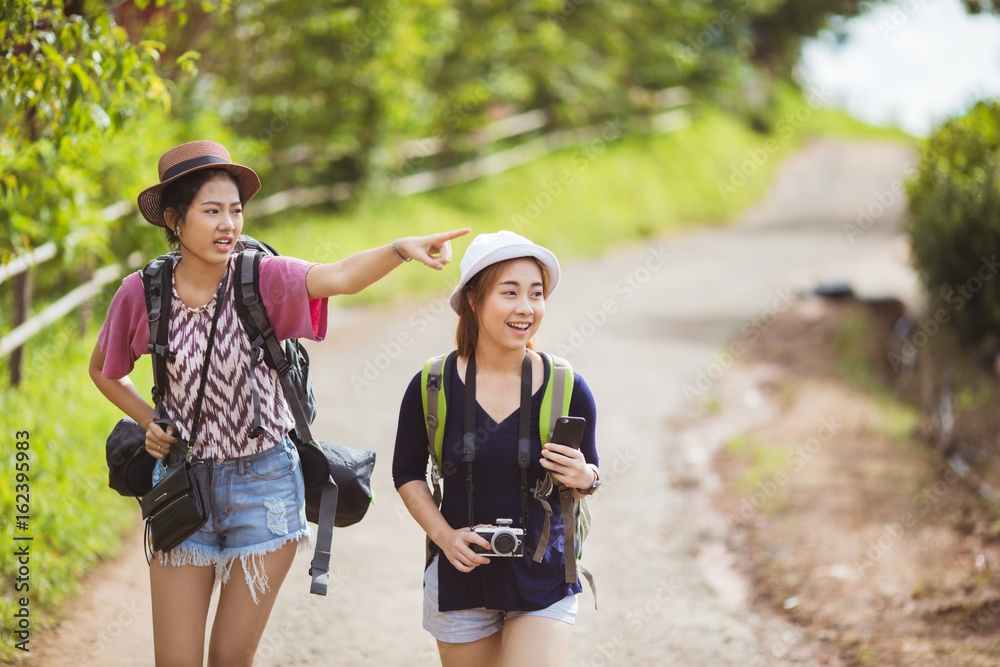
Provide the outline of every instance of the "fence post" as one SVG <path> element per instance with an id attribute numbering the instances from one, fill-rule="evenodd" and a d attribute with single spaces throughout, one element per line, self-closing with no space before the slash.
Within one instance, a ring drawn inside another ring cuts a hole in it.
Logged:
<path id="1" fill-rule="evenodd" d="M 25 322 L 30 309 L 31 289 L 30 268 L 15 276 L 13 280 L 13 298 L 14 302 L 13 313 L 13 327 L 15 328 Z M 15 389 L 20 385 L 22 377 L 21 368 L 23 345 L 12 351 L 10 361 L 11 384 Z"/>

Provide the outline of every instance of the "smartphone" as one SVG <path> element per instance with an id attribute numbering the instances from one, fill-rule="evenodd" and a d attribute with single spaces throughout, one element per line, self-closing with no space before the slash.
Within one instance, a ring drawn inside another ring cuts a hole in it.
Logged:
<path id="1" fill-rule="evenodd" d="M 580 448 L 586 422 L 585 418 L 581 417 L 567 416 L 562 416 L 557 419 L 556 424 L 551 437 L 551 442 L 571 447 L 575 449 Z"/>

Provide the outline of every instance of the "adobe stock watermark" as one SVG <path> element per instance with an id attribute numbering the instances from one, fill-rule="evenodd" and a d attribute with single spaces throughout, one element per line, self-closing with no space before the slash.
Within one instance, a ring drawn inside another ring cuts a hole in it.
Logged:
<path id="1" fill-rule="evenodd" d="M 323 612 L 323 601 L 331 598 L 352 579 L 344 573 L 339 566 L 329 571 L 328 594 L 326 598 L 310 595 L 307 600 L 297 603 L 289 618 L 277 626 L 269 626 L 256 650 L 256 659 L 266 664 L 275 664 L 281 659 L 285 657 L 285 647 L 289 637 L 294 637 L 301 631 L 301 627 L 304 622 Z"/>
<path id="2" fill-rule="evenodd" d="M 911 159 L 905 163 L 902 178 L 894 180 L 889 187 L 872 193 L 872 199 L 868 205 L 857 209 L 857 216 L 854 222 L 844 224 L 843 229 L 848 240 L 852 244 L 867 233 L 893 206 L 905 200 L 906 195 L 905 188 L 905 181 L 917 171 L 917 160 Z"/>
<path id="3" fill-rule="evenodd" d="M 748 149 L 742 161 L 732 166 L 728 180 L 716 180 L 717 191 L 724 202 L 730 197 L 747 184 L 770 159 L 775 154 L 782 148 L 782 142 L 792 138 L 797 131 L 812 118 L 814 108 L 821 106 L 832 97 L 832 92 L 824 88 L 809 89 L 807 94 L 808 102 L 785 114 L 775 125 L 775 132 L 780 135 L 779 139 L 772 138 L 765 141 L 763 147 Z"/>
<path id="4" fill-rule="evenodd" d="M 605 299 L 597 308 L 586 310 L 584 320 L 571 327 L 565 342 L 557 342 L 552 346 L 556 355 L 567 356 L 582 349 L 614 315 L 618 313 L 621 305 L 629 301 L 652 279 L 653 275 L 664 268 L 673 255 L 661 245 L 648 248 L 646 259 L 632 271 L 624 275 L 613 284 L 614 297 Z"/>
<path id="5" fill-rule="evenodd" d="M 835 418 L 824 418 L 813 436 L 804 443 L 796 446 L 785 456 L 783 468 L 777 471 L 768 479 L 759 483 L 752 493 L 743 499 L 738 510 L 733 514 L 727 515 L 726 521 L 730 530 L 738 526 L 747 524 L 761 511 L 764 506 L 776 497 L 779 492 L 790 480 L 792 476 L 815 458 L 827 443 L 833 440 L 843 427 Z"/>
<path id="6" fill-rule="evenodd" d="M 77 657 L 82 658 L 84 665 L 97 664 L 106 664 L 107 660 L 101 659 L 109 650 L 114 651 L 119 640 L 138 619 L 142 614 L 138 603 L 134 601 L 120 603 L 120 610 L 115 618 L 101 629 L 96 635 L 94 648 Z"/>
<path id="7" fill-rule="evenodd" d="M 782 658 L 788 655 L 791 649 L 802 641 L 805 636 L 803 632 L 797 629 L 784 631 L 778 639 L 771 641 L 767 648 L 768 654 L 771 658 Z M 751 658 L 750 667 L 768 667 L 772 663 L 763 655 L 759 654 Z"/>
<path id="8" fill-rule="evenodd" d="M 588 0 L 569 0 L 559 3 L 559 10 L 548 14 L 550 20 L 557 23 L 561 23 L 574 14 L 577 9 L 584 4 Z"/>
<path id="9" fill-rule="evenodd" d="M 361 371 L 352 373 L 349 379 L 355 394 L 359 395 L 381 377 L 404 352 L 416 342 L 415 336 L 424 333 L 435 322 L 443 316 L 454 312 L 450 305 L 450 289 L 447 294 L 438 297 L 410 314 L 407 320 L 407 328 L 399 331 L 392 337 L 380 343 L 379 351 L 364 360 Z"/>
<path id="10" fill-rule="evenodd" d="M 387 191 L 396 193 L 399 189 L 399 181 L 412 176 L 422 167 L 426 158 L 438 154 L 446 143 L 450 134 L 460 128 L 463 121 L 489 101 L 499 96 L 502 89 L 501 78 L 491 72 L 478 78 L 474 87 L 460 99 L 452 103 L 442 115 L 442 125 L 436 127 L 429 137 L 407 142 L 409 148 L 401 164 L 383 175 L 382 184 Z"/>
<path id="11" fill-rule="evenodd" d="M 341 49 L 342 53 L 348 63 L 354 63 L 372 43 L 380 35 L 387 29 L 393 19 L 404 7 L 402 0 L 393 0 L 383 9 L 370 11 L 366 17 L 355 26 L 348 41 L 341 43 Z"/>
<path id="12" fill-rule="evenodd" d="M 950 467 L 945 470 L 944 478 L 924 487 L 911 498 L 911 509 L 906 511 L 896 520 L 883 526 L 883 531 L 876 540 L 868 539 L 868 548 L 863 555 L 855 557 L 853 564 L 858 573 L 861 574 L 881 560 L 894 548 L 903 537 L 906 531 L 916 525 L 920 517 L 926 514 L 947 493 L 948 489 L 962 478 Z"/>
<path id="13" fill-rule="evenodd" d="M 536 220 L 560 197 L 564 194 L 581 175 L 589 168 L 591 164 L 607 150 L 608 144 L 621 138 L 627 130 L 626 122 L 619 117 L 602 124 L 598 135 L 576 148 L 570 160 L 572 168 L 561 170 L 554 178 L 542 180 L 542 191 L 533 197 L 524 198 L 525 204 L 521 211 L 512 214 L 511 219 L 514 230 L 521 233 Z"/>
<path id="14" fill-rule="evenodd" d="M 966 630 L 973 633 L 979 633 L 990 629 L 996 626 L 1000 617 L 1000 598 L 993 598 L 978 608 L 975 613 L 970 616 L 963 625 Z"/>
<path id="15" fill-rule="evenodd" d="M 744 323 L 740 329 L 741 338 L 733 342 L 724 350 L 715 354 L 712 362 L 705 368 L 701 370 L 693 383 L 683 385 L 683 395 L 689 403 L 704 396 L 714 384 L 747 350 L 747 346 L 757 340 L 777 319 L 779 315 L 787 311 L 801 297 L 792 293 L 789 288 L 777 290 L 776 295 L 769 308 Z"/>
<path id="16" fill-rule="evenodd" d="M 271 142 L 275 136 L 286 129 L 289 124 L 290 116 L 282 112 L 277 112 L 269 121 L 267 126 L 258 131 L 254 139 L 266 143 Z"/>
<path id="17" fill-rule="evenodd" d="M 932 314 L 922 319 L 911 328 L 912 333 L 904 339 L 898 351 L 892 350 L 888 352 L 887 357 L 893 372 L 898 372 L 914 360 L 918 351 L 927 345 L 951 319 L 953 311 L 959 311 L 983 289 L 985 285 L 994 279 L 1000 269 L 996 254 L 989 258 L 982 256 L 979 270 L 962 284 L 948 287 L 942 295 L 950 308 L 939 308 Z"/>
<path id="18" fill-rule="evenodd" d="M 659 580 L 655 582 L 657 587 L 653 593 L 642 602 L 632 607 L 623 617 L 626 629 L 614 632 L 608 641 L 592 645 L 592 655 L 586 664 L 590 667 L 604 667 L 622 664 L 622 651 L 646 628 L 649 623 L 661 615 L 668 602 L 679 595 L 688 586 L 688 582 L 679 581 L 672 577 L 667 581 Z"/>
<path id="19" fill-rule="evenodd" d="M 896 33 L 906 25 L 916 13 L 920 11 L 927 4 L 927 0 L 904 0 L 901 2 L 897 1 L 890 10 L 887 6 L 882 13 L 888 10 L 888 17 L 877 22 L 878 29 L 883 38 L 891 41 Z"/>
<path id="20" fill-rule="evenodd" d="M 720 40 L 725 33 L 727 27 L 737 22 L 743 23 L 747 22 L 748 18 L 745 11 L 750 4 L 750 0 L 736 0 L 733 9 L 725 9 L 712 19 L 706 23 L 702 29 L 683 43 L 679 54 L 681 59 L 690 65 L 696 63 L 704 51 Z"/>

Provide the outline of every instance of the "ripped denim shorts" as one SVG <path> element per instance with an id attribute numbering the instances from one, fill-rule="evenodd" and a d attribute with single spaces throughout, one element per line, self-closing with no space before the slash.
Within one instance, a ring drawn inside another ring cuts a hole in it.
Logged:
<path id="1" fill-rule="evenodd" d="M 216 582 L 225 584 L 237 559 L 241 562 L 247 584 L 256 602 L 258 591 L 267 590 L 267 576 L 260 564 L 260 557 L 276 550 L 292 540 L 304 548 L 311 542 L 312 534 L 306 522 L 303 478 L 297 449 L 287 436 L 283 441 L 268 449 L 249 456 L 226 459 L 206 459 L 210 465 L 211 494 L 208 520 L 201 529 L 167 554 L 159 553 L 161 564 L 176 566 L 191 565 L 216 567 Z M 156 464 L 153 474 L 154 485 L 163 477 L 164 467 L 161 461 Z"/>

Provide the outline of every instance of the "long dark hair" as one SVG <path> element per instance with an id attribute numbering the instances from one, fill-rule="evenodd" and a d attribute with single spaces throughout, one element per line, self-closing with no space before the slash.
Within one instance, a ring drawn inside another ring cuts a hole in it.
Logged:
<path id="1" fill-rule="evenodd" d="M 167 210 L 172 208 L 178 212 L 182 220 L 186 218 L 187 213 L 196 195 L 207 182 L 223 176 L 228 178 L 236 185 L 241 204 L 245 205 L 246 201 L 243 186 L 237 177 L 228 170 L 219 168 L 209 168 L 193 171 L 183 176 L 168 185 L 164 190 L 161 196 L 161 209 L 165 219 Z M 164 226 L 166 240 L 172 249 L 179 247 L 179 240 L 176 234 L 168 226 Z"/>

